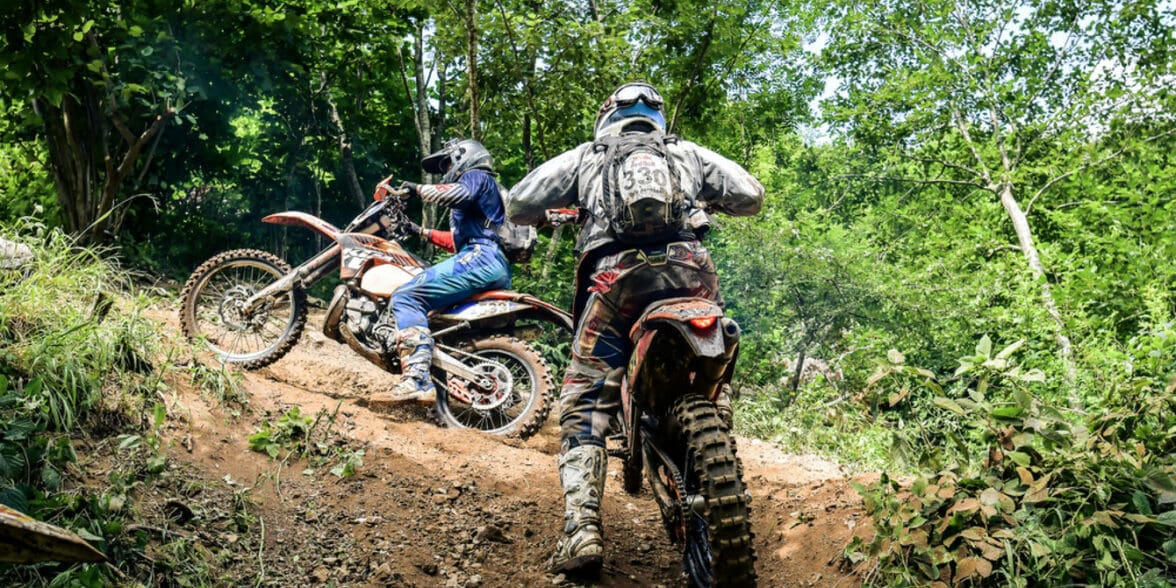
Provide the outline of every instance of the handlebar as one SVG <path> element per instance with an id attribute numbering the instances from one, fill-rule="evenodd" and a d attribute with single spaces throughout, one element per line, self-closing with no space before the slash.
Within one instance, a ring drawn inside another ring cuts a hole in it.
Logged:
<path id="1" fill-rule="evenodd" d="M 573 209 L 566 208 L 562 209 L 549 209 L 545 211 L 546 221 L 550 226 L 555 227 L 570 223 L 576 223 L 580 222 L 581 218 L 579 209 Z"/>

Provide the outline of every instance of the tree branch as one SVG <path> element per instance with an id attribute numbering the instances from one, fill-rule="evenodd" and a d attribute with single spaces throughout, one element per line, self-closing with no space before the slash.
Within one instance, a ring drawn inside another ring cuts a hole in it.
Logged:
<path id="1" fill-rule="evenodd" d="M 962 180 L 908 178 L 889 176 L 877 176 L 869 174 L 841 174 L 832 177 L 836 179 L 843 179 L 860 178 L 875 181 L 890 181 L 928 185 L 938 184 L 966 186 L 983 190 L 992 191 L 989 187 L 981 183 Z"/>
<path id="2" fill-rule="evenodd" d="M 1089 161 L 1064 173 L 1058 175 L 1050 179 L 1032 195 L 1025 208 L 1025 213 L 1027 217 L 1030 213 L 1035 202 L 1040 196 L 1055 184 L 1081 171 L 1102 165 L 1112 160 L 1117 158 L 1127 151 L 1132 145 L 1127 145 L 1095 161 Z M 1148 143 L 1176 133 L 1176 126 L 1164 132 L 1156 134 L 1140 140 L 1141 143 Z"/>

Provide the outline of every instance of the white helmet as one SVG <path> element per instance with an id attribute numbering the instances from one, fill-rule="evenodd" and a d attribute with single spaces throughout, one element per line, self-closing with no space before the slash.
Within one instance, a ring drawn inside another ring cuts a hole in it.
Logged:
<path id="1" fill-rule="evenodd" d="M 652 85 L 644 82 L 630 82 L 619 87 L 609 96 L 599 109 L 594 126 L 594 134 L 596 138 L 611 135 L 615 135 L 628 131 L 643 131 L 648 132 L 653 130 L 666 131 L 666 124 L 663 107 L 664 102 L 660 94 Z"/>
<path id="2" fill-rule="evenodd" d="M 425 157 L 421 163 L 423 169 L 427 172 L 435 174 L 444 174 L 443 181 L 447 183 L 455 181 L 464 172 L 474 169 L 481 169 L 488 172 L 493 172 L 493 157 L 483 145 L 476 140 L 455 138 L 447 141 L 442 149 Z"/>

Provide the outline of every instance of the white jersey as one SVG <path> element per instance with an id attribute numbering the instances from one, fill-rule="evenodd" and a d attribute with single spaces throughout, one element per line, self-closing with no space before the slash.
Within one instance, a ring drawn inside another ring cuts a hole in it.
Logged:
<path id="1" fill-rule="evenodd" d="M 606 163 L 606 154 L 593 148 L 593 142 L 585 143 L 546 162 L 532 171 L 511 189 L 507 210 L 508 219 L 517 224 L 536 225 L 543 223 L 548 209 L 577 206 L 588 211 L 587 221 L 581 232 L 577 248 L 583 254 L 615 240 L 609 228 L 609 220 L 604 218 L 602 176 Z M 742 167 L 721 155 L 685 140 L 679 140 L 667 144 L 667 155 L 677 173 L 681 189 L 698 207 L 737 216 L 755 215 L 761 209 L 764 195 L 763 186 Z"/>

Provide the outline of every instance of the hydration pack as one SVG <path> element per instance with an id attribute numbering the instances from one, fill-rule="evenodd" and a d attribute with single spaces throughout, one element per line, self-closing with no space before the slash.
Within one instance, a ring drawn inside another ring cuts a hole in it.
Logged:
<path id="1" fill-rule="evenodd" d="M 495 230 L 507 260 L 512 263 L 525 263 L 529 261 L 535 248 L 537 240 L 537 232 L 534 226 L 517 225 L 505 219 L 502 224 Z"/>
<path id="2" fill-rule="evenodd" d="M 494 229 L 498 238 L 504 254 L 508 261 L 512 263 L 525 263 L 529 261 L 536 246 L 537 240 L 537 232 L 534 226 L 518 225 L 504 218 L 503 223 Z M 506 210 L 509 199 L 509 191 L 499 184 L 499 192 L 502 197 L 504 210 Z"/>
<path id="3" fill-rule="evenodd" d="M 667 152 L 667 145 L 678 140 L 676 136 L 668 136 L 659 131 L 644 133 L 630 133 L 598 139 L 593 145 L 594 152 L 606 154 L 602 173 L 602 204 L 613 236 L 622 243 L 641 244 L 670 240 L 681 234 L 686 228 L 689 204 Z"/>

